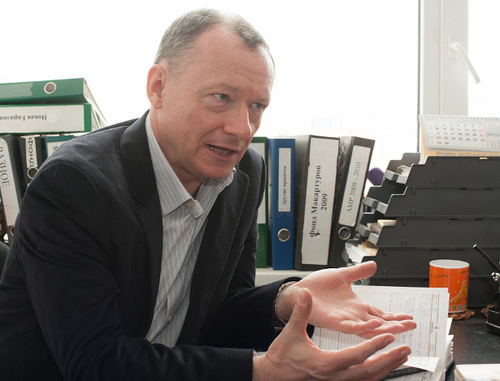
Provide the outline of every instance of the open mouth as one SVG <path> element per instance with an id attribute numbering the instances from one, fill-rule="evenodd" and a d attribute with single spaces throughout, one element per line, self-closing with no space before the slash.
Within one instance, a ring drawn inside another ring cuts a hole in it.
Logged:
<path id="1" fill-rule="evenodd" d="M 234 154 L 235 152 L 236 151 L 230 150 L 222 149 L 218 147 L 208 144 L 207 143 L 207 147 L 216 153 L 224 156 L 228 156 Z"/>

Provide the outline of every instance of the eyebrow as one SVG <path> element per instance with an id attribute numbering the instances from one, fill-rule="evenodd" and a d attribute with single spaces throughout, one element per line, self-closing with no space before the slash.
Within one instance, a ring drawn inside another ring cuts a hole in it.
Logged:
<path id="1" fill-rule="evenodd" d="M 207 92 L 208 91 L 213 91 L 214 88 L 222 88 L 228 91 L 240 93 L 242 91 L 237 88 L 226 83 L 218 83 L 216 84 L 211 84 L 203 88 L 198 92 L 202 94 Z"/>
<path id="2" fill-rule="evenodd" d="M 243 91 L 239 89 L 224 82 L 223 83 L 219 83 L 207 86 L 203 88 L 199 91 L 200 95 L 205 93 L 211 89 L 216 88 L 221 88 L 229 92 L 241 93 Z M 262 103 L 268 105 L 270 102 L 270 97 L 264 97 L 256 100 L 256 102 Z"/>

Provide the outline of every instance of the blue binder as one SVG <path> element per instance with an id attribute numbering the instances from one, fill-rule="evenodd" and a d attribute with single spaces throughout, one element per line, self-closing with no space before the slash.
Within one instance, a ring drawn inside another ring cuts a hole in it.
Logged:
<path id="1" fill-rule="evenodd" d="M 269 168 L 270 222 L 269 220 L 272 264 L 274 270 L 289 270 L 294 268 L 294 197 L 295 175 L 295 139 L 291 138 L 269 138 Z"/>

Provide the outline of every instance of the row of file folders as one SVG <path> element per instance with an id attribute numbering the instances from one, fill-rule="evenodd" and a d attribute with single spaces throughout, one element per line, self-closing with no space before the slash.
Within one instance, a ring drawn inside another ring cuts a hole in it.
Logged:
<path id="1" fill-rule="evenodd" d="M 342 256 L 346 241 L 354 236 L 375 141 L 357 136 L 334 137 L 313 135 L 300 135 L 291 137 L 254 137 L 251 144 L 263 157 L 268 169 L 268 186 L 258 213 L 259 235 L 257 253 L 257 267 L 272 267 L 276 270 L 315 270 L 323 268 L 346 266 Z"/>
<path id="2" fill-rule="evenodd" d="M 0 135 L 0 177 L 1 181 L 0 194 L 1 217 L 0 232 L 3 241 L 10 244 L 13 237 L 13 228 L 15 220 L 19 211 L 22 198 L 27 187 L 43 162 L 62 144 L 67 141 L 72 139 L 80 134 L 52 134 L 48 135 Z M 7 239 L 3 238 L 7 234 Z"/>
<path id="3" fill-rule="evenodd" d="M 0 83 L 0 179 L 1 217 L 0 240 L 11 242 L 13 235 L 14 223 L 20 208 L 21 200 L 28 185 L 40 166 L 63 142 L 106 125 L 106 121 L 84 78 L 69 78 L 53 80 L 9 83 Z"/>

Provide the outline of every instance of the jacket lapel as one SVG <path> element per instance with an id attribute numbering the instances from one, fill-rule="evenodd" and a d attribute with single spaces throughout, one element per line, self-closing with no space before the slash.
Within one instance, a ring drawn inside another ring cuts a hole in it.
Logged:
<path id="1" fill-rule="evenodd" d="M 161 209 L 151 157 L 148 144 L 145 126 L 146 113 L 126 130 L 122 136 L 121 145 L 125 171 L 129 187 L 132 195 L 137 202 L 137 216 L 144 230 L 146 239 L 149 249 L 149 279 L 150 285 L 148 319 L 152 319 L 154 309 L 158 290 L 161 266 L 162 250 L 162 222 Z"/>
<path id="2" fill-rule="evenodd" d="M 248 176 L 241 171 L 237 171 L 232 183 L 221 192 L 209 214 L 204 235 L 193 274 L 190 295 L 190 302 L 185 322 L 177 344 L 195 344 L 200 336 L 203 336 L 210 317 L 214 317 L 225 295 L 226 291 L 223 280 L 231 275 L 224 271 L 227 260 L 231 251 L 238 249 L 232 247 L 243 208 L 241 201 L 245 199 L 248 188 Z M 218 286 L 223 288 L 218 290 Z"/>
<path id="3" fill-rule="evenodd" d="M 235 241 L 241 241 L 236 235 L 238 225 L 243 209 L 242 200 L 245 200 L 248 189 L 249 178 L 243 171 L 237 170 L 232 183 L 221 192 L 208 217 L 205 231 L 193 275 L 190 294 L 190 303 L 185 321 L 177 344 L 194 344 L 203 336 L 224 299 L 227 285 L 232 274 L 224 269 L 230 253 L 235 250 L 239 251 L 240 247 L 233 247 Z M 137 202 L 137 216 L 144 230 L 149 249 L 150 299 L 148 315 L 149 323 L 152 318 L 157 296 L 161 268 L 163 231 L 162 226 L 161 208 L 145 129 L 146 114 L 124 131 L 122 138 L 121 147 L 128 184 L 132 195 Z"/>

